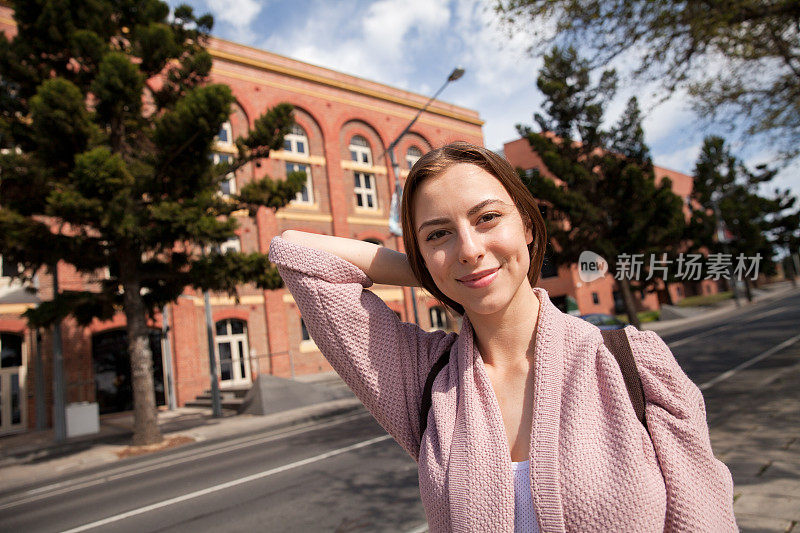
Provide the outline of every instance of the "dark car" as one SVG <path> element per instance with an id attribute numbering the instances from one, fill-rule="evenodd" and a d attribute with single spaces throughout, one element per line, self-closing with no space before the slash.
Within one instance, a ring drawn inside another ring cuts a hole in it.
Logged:
<path id="1" fill-rule="evenodd" d="M 628 324 L 619 320 L 615 317 L 607 314 L 595 313 L 583 315 L 579 317 L 590 323 L 597 326 L 602 330 L 608 330 L 621 329 L 627 326 Z"/>

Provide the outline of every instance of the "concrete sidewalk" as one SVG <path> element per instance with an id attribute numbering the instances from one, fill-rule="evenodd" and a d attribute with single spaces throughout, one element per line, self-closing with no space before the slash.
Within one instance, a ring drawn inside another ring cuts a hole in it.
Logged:
<path id="1" fill-rule="evenodd" d="M 27 432 L 0 438 L 0 494 L 25 486 L 51 480 L 118 461 L 126 457 L 146 454 L 197 442 L 212 442 L 270 430 L 277 430 L 329 418 L 364 409 L 360 401 L 352 396 L 263 416 L 241 415 L 224 409 L 222 418 L 214 418 L 211 409 L 188 407 L 182 407 L 172 411 L 164 410 L 158 413 L 159 425 L 165 440 L 161 444 L 150 447 L 130 447 L 133 430 L 133 413 L 129 412 L 100 416 L 100 433 L 70 438 L 60 443 L 55 443 L 52 430 Z M 324 388 L 347 387 L 334 372 L 297 381 L 313 382 Z"/>
<path id="2" fill-rule="evenodd" d="M 800 533 L 800 423 L 800 343 L 796 342 L 772 355 L 764 365 L 757 365 L 741 371 L 729 379 L 704 392 L 708 413 L 711 441 L 716 456 L 729 467 L 734 481 L 734 505 L 738 526 L 745 532 Z"/>

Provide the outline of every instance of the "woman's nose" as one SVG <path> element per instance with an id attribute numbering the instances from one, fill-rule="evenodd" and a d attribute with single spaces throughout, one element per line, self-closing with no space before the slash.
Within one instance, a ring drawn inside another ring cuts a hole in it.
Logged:
<path id="1" fill-rule="evenodd" d="M 470 230 L 460 232 L 459 243 L 459 261 L 466 264 L 478 264 L 484 254 L 483 245 L 481 237 Z"/>

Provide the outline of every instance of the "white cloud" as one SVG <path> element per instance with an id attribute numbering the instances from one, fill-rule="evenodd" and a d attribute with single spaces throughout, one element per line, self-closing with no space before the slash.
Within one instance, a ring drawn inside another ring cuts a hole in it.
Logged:
<path id="1" fill-rule="evenodd" d="M 369 79 L 408 89 L 413 84 L 409 79 L 415 65 L 415 57 L 450 24 L 450 12 L 444 0 L 429 1 L 423 0 L 382 0 L 363 8 L 356 4 L 339 4 L 315 0 L 308 9 L 314 16 L 308 17 L 301 28 L 293 27 L 284 32 L 276 31 L 260 45 L 264 48 L 304 61 Z"/>
<path id="2" fill-rule="evenodd" d="M 262 8 L 261 2 L 254 0 L 206 0 L 216 19 L 226 22 L 240 29 L 249 27 Z"/>
<path id="3" fill-rule="evenodd" d="M 654 154 L 654 163 L 658 166 L 664 167 L 668 169 L 690 174 L 698 157 L 702 145 L 700 143 L 680 148 L 670 152 Z"/>

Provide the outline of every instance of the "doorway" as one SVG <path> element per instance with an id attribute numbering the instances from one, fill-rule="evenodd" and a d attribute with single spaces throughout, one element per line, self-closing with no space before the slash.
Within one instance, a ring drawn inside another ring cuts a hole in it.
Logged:
<path id="1" fill-rule="evenodd" d="M 128 411 L 133 409 L 133 398 L 130 359 L 128 354 L 127 333 L 125 329 L 116 329 L 95 334 L 92 338 L 92 354 L 96 391 L 96 400 L 99 405 L 100 414 Z M 165 399 L 164 378 L 161 345 L 161 330 L 150 329 L 149 344 L 152 355 L 154 389 L 157 405 L 166 405 Z"/>
<path id="2" fill-rule="evenodd" d="M 24 401 L 25 395 L 25 369 L 23 353 L 23 337 L 17 334 L 9 333 L 0 333 L 0 434 L 14 433 L 24 431 L 26 422 Z"/>

